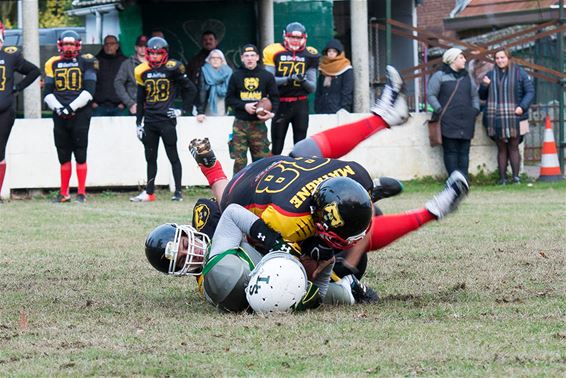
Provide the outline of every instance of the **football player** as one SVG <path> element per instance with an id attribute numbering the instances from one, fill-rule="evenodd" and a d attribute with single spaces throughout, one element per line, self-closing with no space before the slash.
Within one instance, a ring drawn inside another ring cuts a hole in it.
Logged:
<path id="1" fill-rule="evenodd" d="M 318 67 L 319 55 L 316 49 L 306 45 L 307 35 L 305 27 L 296 21 L 287 25 L 283 33 L 283 43 L 275 43 L 267 46 L 263 51 L 263 60 L 266 69 L 274 74 L 280 97 L 280 104 L 279 109 L 272 121 L 271 127 L 272 147 L 272 155 L 278 155 L 282 152 L 285 138 L 290 122 L 293 128 L 293 138 L 295 144 L 305 138 L 307 134 L 309 116 L 307 96 L 316 90 L 316 72 Z"/>
<path id="2" fill-rule="evenodd" d="M 169 160 L 171 164 L 175 185 L 175 192 L 171 199 L 175 201 L 182 201 L 182 168 L 177 149 L 176 118 L 191 112 L 197 89 L 185 73 L 185 68 L 183 64 L 168 57 L 169 46 L 165 39 L 158 37 L 153 37 L 147 42 L 146 55 L 147 62 L 141 64 L 135 68 L 135 78 L 138 85 L 136 122 L 137 126 L 137 135 L 144 146 L 147 165 L 147 182 L 146 189 L 137 196 L 129 199 L 134 202 L 149 202 L 155 200 L 155 179 L 157 172 L 157 161 L 159 140 L 162 139 Z M 174 108 L 174 101 L 179 92 L 182 98 L 182 109 Z"/>
<path id="3" fill-rule="evenodd" d="M 76 162 L 76 172 L 78 180 L 78 187 L 76 201 L 82 203 L 86 201 L 87 154 L 88 135 L 92 110 L 89 105 L 93 98 L 97 77 L 97 61 L 92 54 L 80 55 L 81 47 L 81 38 L 75 31 L 70 30 L 62 32 L 57 43 L 59 55 L 50 58 L 45 64 L 44 102 L 53 111 L 54 131 L 54 139 L 60 165 L 60 177 L 61 181 L 60 190 L 54 202 L 70 202 L 69 183 L 72 172 L 71 158 L 73 154 Z"/>
<path id="4" fill-rule="evenodd" d="M 4 46 L 5 30 L 3 23 L 0 21 L 0 194 L 1 192 L 6 170 L 5 152 L 7 144 L 15 119 L 15 96 L 24 89 L 35 81 L 40 74 L 39 68 L 30 62 L 25 60 L 20 49 L 14 46 Z M 25 77 L 16 84 L 14 72 L 21 73 Z"/>

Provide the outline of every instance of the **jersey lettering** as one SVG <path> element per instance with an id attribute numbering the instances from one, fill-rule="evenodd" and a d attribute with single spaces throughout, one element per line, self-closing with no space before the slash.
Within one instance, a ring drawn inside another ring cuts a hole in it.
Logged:
<path id="1" fill-rule="evenodd" d="M 153 103 L 161 102 L 165 102 L 169 99 L 170 95 L 170 83 L 168 79 L 148 79 L 145 81 L 145 85 L 147 96 L 145 101 Z"/>
<path id="2" fill-rule="evenodd" d="M 4 66 L 0 66 L 0 91 L 4 91 L 6 88 L 6 79 L 7 81 L 6 74 L 6 67 Z"/>
<path id="3" fill-rule="evenodd" d="M 313 159 L 298 159 L 294 161 L 282 161 L 270 169 L 268 174 L 259 182 L 256 188 L 256 193 L 277 193 L 283 191 L 299 177 L 300 177 L 301 171 L 311 171 L 328 164 L 329 160 L 318 161 Z"/>
<path id="4" fill-rule="evenodd" d="M 54 75 L 55 87 L 57 91 L 63 91 L 67 90 L 72 91 L 78 91 L 82 89 L 82 71 L 77 67 L 73 67 L 69 68 L 55 68 Z"/>
<path id="5" fill-rule="evenodd" d="M 249 291 L 249 295 L 259 294 L 258 293 L 258 292 L 261 287 L 261 283 L 269 284 L 270 276 L 258 276 L 258 277 L 255 284 L 254 285 L 250 285 Z"/>

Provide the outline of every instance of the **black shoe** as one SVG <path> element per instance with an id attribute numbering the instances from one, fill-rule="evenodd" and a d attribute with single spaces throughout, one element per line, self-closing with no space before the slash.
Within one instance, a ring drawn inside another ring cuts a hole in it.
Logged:
<path id="1" fill-rule="evenodd" d="M 404 189 L 403 184 L 399 181 L 393 178 L 387 177 L 380 177 L 373 180 L 374 186 L 372 190 L 371 195 L 372 202 L 375 202 L 379 200 L 397 195 L 401 193 Z"/>
<path id="2" fill-rule="evenodd" d="M 60 193 L 51 201 L 54 203 L 66 203 L 71 201 L 71 196 L 69 195 L 65 196 Z"/>
<path id="3" fill-rule="evenodd" d="M 191 154 L 199 165 L 202 165 L 209 168 L 215 165 L 216 159 L 215 155 L 211 148 L 210 142 L 208 138 L 202 139 L 193 139 L 189 145 L 189 149 Z"/>
<path id="4" fill-rule="evenodd" d="M 78 203 L 86 203 L 87 201 L 86 195 L 84 194 L 77 194 L 75 201 Z"/>
<path id="5" fill-rule="evenodd" d="M 519 176 L 514 176 L 512 180 L 513 180 L 513 184 L 521 184 L 521 180 Z"/>
<path id="6" fill-rule="evenodd" d="M 351 286 L 352 294 L 356 303 L 374 303 L 380 301 L 379 295 L 371 288 L 367 286 L 361 282 L 353 275 L 350 276 L 351 282 Z"/>
<path id="7" fill-rule="evenodd" d="M 507 185 L 507 180 L 506 178 L 502 178 L 498 181 L 498 185 Z"/>
<path id="8" fill-rule="evenodd" d="M 181 191 L 176 191 L 172 197 L 171 198 L 172 201 L 183 201 L 183 196 Z"/>

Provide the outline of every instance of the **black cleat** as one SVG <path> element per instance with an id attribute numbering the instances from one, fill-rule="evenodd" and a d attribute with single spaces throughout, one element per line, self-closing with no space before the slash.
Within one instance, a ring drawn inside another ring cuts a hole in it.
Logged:
<path id="1" fill-rule="evenodd" d="M 189 150 L 191 154 L 199 165 L 202 165 L 209 168 L 215 165 L 216 159 L 215 155 L 211 148 L 210 142 L 208 138 L 200 139 L 197 138 L 192 140 L 189 145 Z"/>
<path id="2" fill-rule="evenodd" d="M 379 296 L 376 291 L 364 284 L 360 281 L 353 275 L 351 275 L 351 286 L 352 294 L 356 303 L 374 303 L 380 300 Z"/>
<path id="3" fill-rule="evenodd" d="M 183 201 L 183 196 L 181 191 L 175 191 L 174 195 L 171 198 L 172 201 L 179 201 L 177 202 Z"/>
<path id="4" fill-rule="evenodd" d="M 71 202 L 71 196 L 69 195 L 65 196 L 60 193 L 58 193 L 58 195 L 51 201 L 54 203 L 64 203 Z"/>
<path id="5" fill-rule="evenodd" d="M 380 177 L 373 180 L 373 184 L 374 186 L 371 192 L 371 196 L 372 202 L 398 195 L 403 191 L 404 187 L 400 181 L 393 178 L 387 177 Z"/>
<path id="6" fill-rule="evenodd" d="M 86 203 L 87 201 L 86 195 L 84 194 L 77 194 L 75 201 L 78 203 Z"/>

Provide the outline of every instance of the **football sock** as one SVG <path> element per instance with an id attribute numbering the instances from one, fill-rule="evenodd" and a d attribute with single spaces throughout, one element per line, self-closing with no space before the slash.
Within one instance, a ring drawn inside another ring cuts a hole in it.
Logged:
<path id="1" fill-rule="evenodd" d="M 361 120 L 326 130 L 311 136 L 321 150 L 323 157 L 330 158 L 340 158 L 349 152 L 364 140 L 375 133 L 384 129 L 389 128 L 388 124 L 379 116 L 373 115 Z"/>
<path id="2" fill-rule="evenodd" d="M 61 185 L 60 194 L 64 196 L 68 196 L 69 194 L 69 184 L 72 172 L 72 165 L 70 161 L 61 164 L 60 169 Z"/>
<path id="3" fill-rule="evenodd" d="M 76 170 L 78 182 L 78 189 L 77 193 L 80 194 L 86 194 L 86 185 L 85 187 L 86 182 L 87 170 L 87 164 L 86 162 L 81 164 L 76 163 Z"/>
<path id="4" fill-rule="evenodd" d="M 369 242 L 367 250 L 370 251 L 382 248 L 388 245 L 399 238 L 419 228 L 426 223 L 437 218 L 424 207 L 423 209 L 415 210 L 404 213 L 396 214 L 391 214 L 373 217 L 371 227 L 369 232 L 370 236 Z"/>
<path id="5" fill-rule="evenodd" d="M 1 192 L 3 184 L 3 183 L 5 176 L 6 169 L 6 165 L 5 161 L 1 163 L 0 164 L 0 192 Z"/>
<path id="6" fill-rule="evenodd" d="M 217 160 L 212 167 L 207 167 L 203 165 L 199 164 L 201 171 L 205 176 L 210 186 L 219 180 L 226 179 L 227 177 L 223 170 L 223 169 L 219 160 Z"/>

